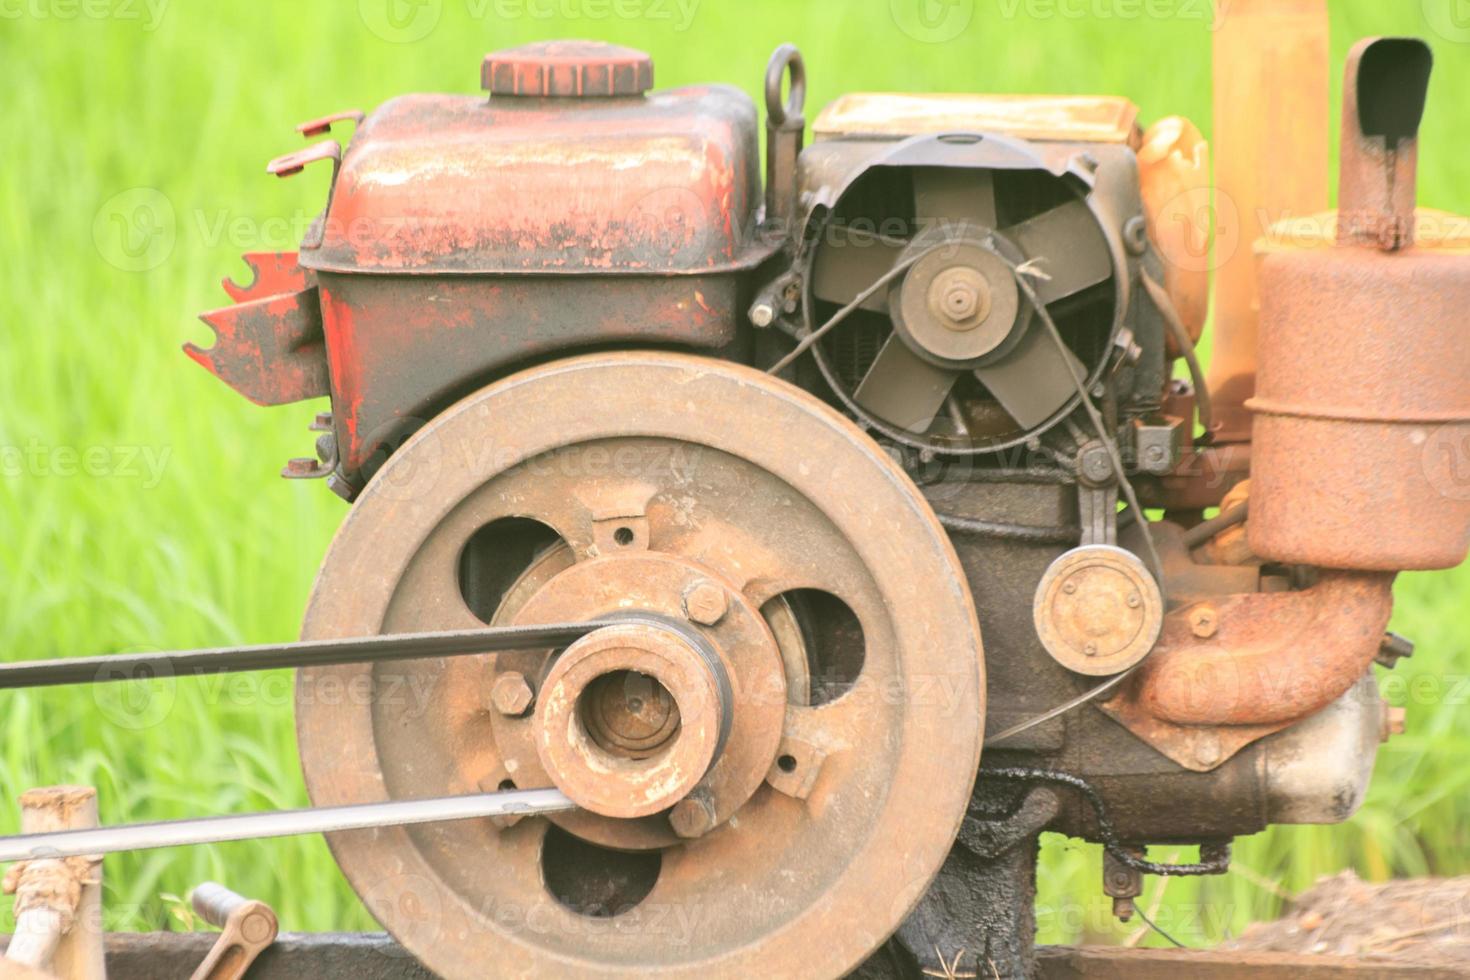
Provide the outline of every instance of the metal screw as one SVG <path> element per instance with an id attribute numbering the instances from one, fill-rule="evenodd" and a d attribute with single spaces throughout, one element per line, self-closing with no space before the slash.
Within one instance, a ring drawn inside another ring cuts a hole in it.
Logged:
<path id="1" fill-rule="evenodd" d="M 775 310 L 769 303 L 758 302 L 749 310 L 749 318 L 756 327 L 762 328 L 767 327 L 775 320 Z"/>
<path id="2" fill-rule="evenodd" d="M 1088 642 L 1084 647 L 1083 651 L 1085 655 L 1090 657 L 1098 655 L 1098 648 L 1096 643 Z"/>
<path id="3" fill-rule="evenodd" d="M 683 596 L 683 604 L 687 617 L 697 624 L 709 626 L 718 623 L 728 611 L 728 600 L 724 589 L 713 583 L 703 580 L 691 587 Z"/>
<path id="4" fill-rule="evenodd" d="M 504 715 L 514 717 L 523 715 L 530 706 L 534 698 L 534 694 L 523 675 L 519 672 L 511 671 L 500 675 L 495 681 L 492 688 L 491 701 L 496 710 Z"/>
<path id="5" fill-rule="evenodd" d="M 712 830 L 716 823 L 716 815 L 712 801 L 707 790 L 697 789 L 675 805 L 670 812 L 669 821 L 672 829 L 680 838 L 691 839 L 700 837 Z"/>
<path id="6" fill-rule="evenodd" d="M 1142 603 L 1142 597 L 1136 592 L 1131 592 L 1126 599 L 1126 604 L 1131 608 L 1138 608 Z"/>
<path id="7" fill-rule="evenodd" d="M 1070 595 L 1076 593 L 1078 588 L 1075 582 L 1071 581 L 1067 581 L 1063 586 L 1063 592 Z"/>
<path id="8" fill-rule="evenodd" d="M 1204 639 L 1214 636 L 1218 629 L 1218 615 L 1215 609 L 1209 605 L 1201 605 L 1192 611 L 1189 616 L 1189 622 L 1193 633 L 1196 637 Z"/>

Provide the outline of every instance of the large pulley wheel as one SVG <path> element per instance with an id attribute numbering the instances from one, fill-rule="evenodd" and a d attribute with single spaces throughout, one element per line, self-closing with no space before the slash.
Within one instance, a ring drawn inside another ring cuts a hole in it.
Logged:
<path id="1" fill-rule="evenodd" d="M 526 371 L 464 399 L 416 434 L 375 476 L 331 545 L 310 603 L 303 635 L 316 638 L 538 622 L 618 620 L 562 649 L 302 670 L 297 693 L 299 743 L 308 791 L 318 806 L 556 785 L 580 805 L 569 813 L 336 833 L 328 840 L 341 867 L 371 912 L 423 963 L 444 976 L 837 976 L 854 967 L 900 925 L 940 867 L 964 815 L 980 753 L 984 704 L 983 661 L 974 609 L 958 559 L 928 506 L 910 480 L 858 429 L 802 391 L 738 365 L 678 355 L 639 353 L 584 357 Z"/>

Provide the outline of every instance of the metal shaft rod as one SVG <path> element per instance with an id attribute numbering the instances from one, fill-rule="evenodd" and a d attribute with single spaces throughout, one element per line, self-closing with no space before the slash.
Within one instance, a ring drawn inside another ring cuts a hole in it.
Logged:
<path id="1" fill-rule="evenodd" d="M 229 815 L 5 837 L 0 837 L 0 862 L 91 855 L 179 846 L 499 816 L 540 814 L 573 809 L 574 803 L 558 790 L 548 788 L 308 809 Z"/>
<path id="2" fill-rule="evenodd" d="M 467 655 L 565 645 L 595 630 L 616 623 L 610 620 L 563 624 L 519 626 L 292 642 L 288 643 L 178 651 L 67 658 L 0 665 L 0 690 L 234 672 Z"/>

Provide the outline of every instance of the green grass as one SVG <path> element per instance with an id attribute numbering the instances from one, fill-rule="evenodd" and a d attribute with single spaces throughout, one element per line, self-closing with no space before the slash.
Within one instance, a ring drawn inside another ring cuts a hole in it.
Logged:
<path id="1" fill-rule="evenodd" d="M 0 519 L 6 532 L 0 555 L 0 659 L 283 639 L 294 635 L 317 563 L 346 508 L 321 485 L 283 482 L 275 474 L 285 458 L 309 450 L 313 404 L 258 410 L 184 360 L 178 344 L 207 336 L 193 314 L 225 303 L 218 278 L 240 272 L 239 251 L 290 248 L 324 196 L 323 171 L 282 182 L 263 174 L 265 160 L 300 145 L 293 123 L 331 110 L 376 104 L 403 91 L 475 91 L 483 52 L 540 37 L 590 35 L 650 49 L 662 86 L 719 79 L 754 92 L 772 47 L 796 41 L 807 55 L 812 108 L 848 90 L 1103 92 L 1132 96 L 1148 120 L 1179 111 L 1209 130 L 1209 29 L 1194 0 L 1147 4 L 1126 0 L 977 0 L 969 27 L 948 43 L 923 43 L 896 29 L 889 0 L 702 0 L 684 31 L 678 4 L 444 0 L 438 27 L 417 43 L 390 43 L 368 29 L 355 4 L 171 2 L 155 22 L 142 0 L 12 0 L 1 7 L 0 323 L 5 341 L 0 363 Z M 1216 881 L 1168 883 L 1160 922 L 1191 944 L 1214 939 L 1278 908 L 1277 888 L 1295 890 L 1346 866 L 1366 876 L 1466 872 L 1470 850 L 1470 727 L 1461 719 L 1470 671 L 1470 633 L 1464 619 L 1470 572 L 1403 577 L 1395 627 L 1419 641 L 1421 653 L 1397 672 L 1421 680 L 1406 693 L 1410 732 L 1384 748 L 1374 789 L 1362 812 L 1341 828 L 1279 828 L 1239 843 L 1240 872 Z M 72 690 L 0 698 L 0 833 L 16 829 L 11 800 L 25 787 L 66 781 L 97 785 L 107 823 L 305 804 L 296 758 L 287 677 L 269 677 L 236 685 L 157 684 L 150 699 L 118 688 L 96 698 Z M 273 903 L 287 929 L 365 928 L 370 924 L 318 838 L 111 857 L 107 866 L 109 923 L 117 928 L 165 928 L 168 901 L 208 877 Z M 1464 120 L 1457 97 L 1470 87 L 1470 47 L 1434 35 L 1439 67 L 1423 135 L 1421 202 L 1470 212 L 1470 162 L 1450 130 Z M 1099 895 L 1097 848 L 1049 840 L 1041 872 L 1043 941 L 1116 938 Z M 118 250 L 111 198 L 135 187 L 173 209 L 173 246 L 141 272 Z M 1335 73 L 1352 38 L 1369 33 L 1429 34 L 1419 2 L 1333 2 Z M 632 10 L 647 16 L 543 18 L 519 11 Z M 1454 0 L 1426 0 L 1429 13 L 1448 13 Z M 1150 881 L 1146 909 L 1164 885 Z M 370 16 L 384 0 L 362 0 Z"/>

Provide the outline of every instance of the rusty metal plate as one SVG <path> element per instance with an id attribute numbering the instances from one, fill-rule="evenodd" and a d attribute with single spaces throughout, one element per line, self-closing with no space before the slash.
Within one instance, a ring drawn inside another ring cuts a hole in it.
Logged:
<path id="1" fill-rule="evenodd" d="M 309 608 L 303 635 L 320 637 L 473 625 L 505 615 L 522 622 L 536 610 L 631 611 L 683 618 L 710 647 L 730 680 L 732 723 L 713 768 L 671 812 L 624 819 L 588 813 L 566 820 L 481 821 L 336 834 L 328 842 L 367 907 L 424 963 L 446 977 L 593 974 L 605 976 L 842 975 L 896 929 L 941 865 L 966 809 L 983 732 L 984 668 L 973 603 L 952 546 L 915 486 L 866 435 L 805 393 L 744 367 L 682 355 L 635 353 L 577 358 L 519 374 L 461 401 L 416 435 L 370 483 L 329 550 Z M 545 763 L 564 775 L 568 755 L 540 753 L 537 702 L 555 662 L 548 650 L 508 655 L 302 671 L 298 687 L 298 731 L 307 787 L 316 804 L 472 791 L 488 784 L 550 785 Z M 478 531 L 505 518 L 533 519 L 555 534 L 488 606 L 460 580 Z M 851 611 L 861 662 L 836 686 L 819 656 L 827 632 L 789 629 L 816 593 Z M 663 737 L 669 707 L 630 680 L 613 691 L 623 699 L 586 730 L 619 727 L 619 745 L 638 750 Z M 637 638 L 609 666 L 640 663 Z M 626 765 L 649 764 L 639 751 L 628 751 Z"/>

